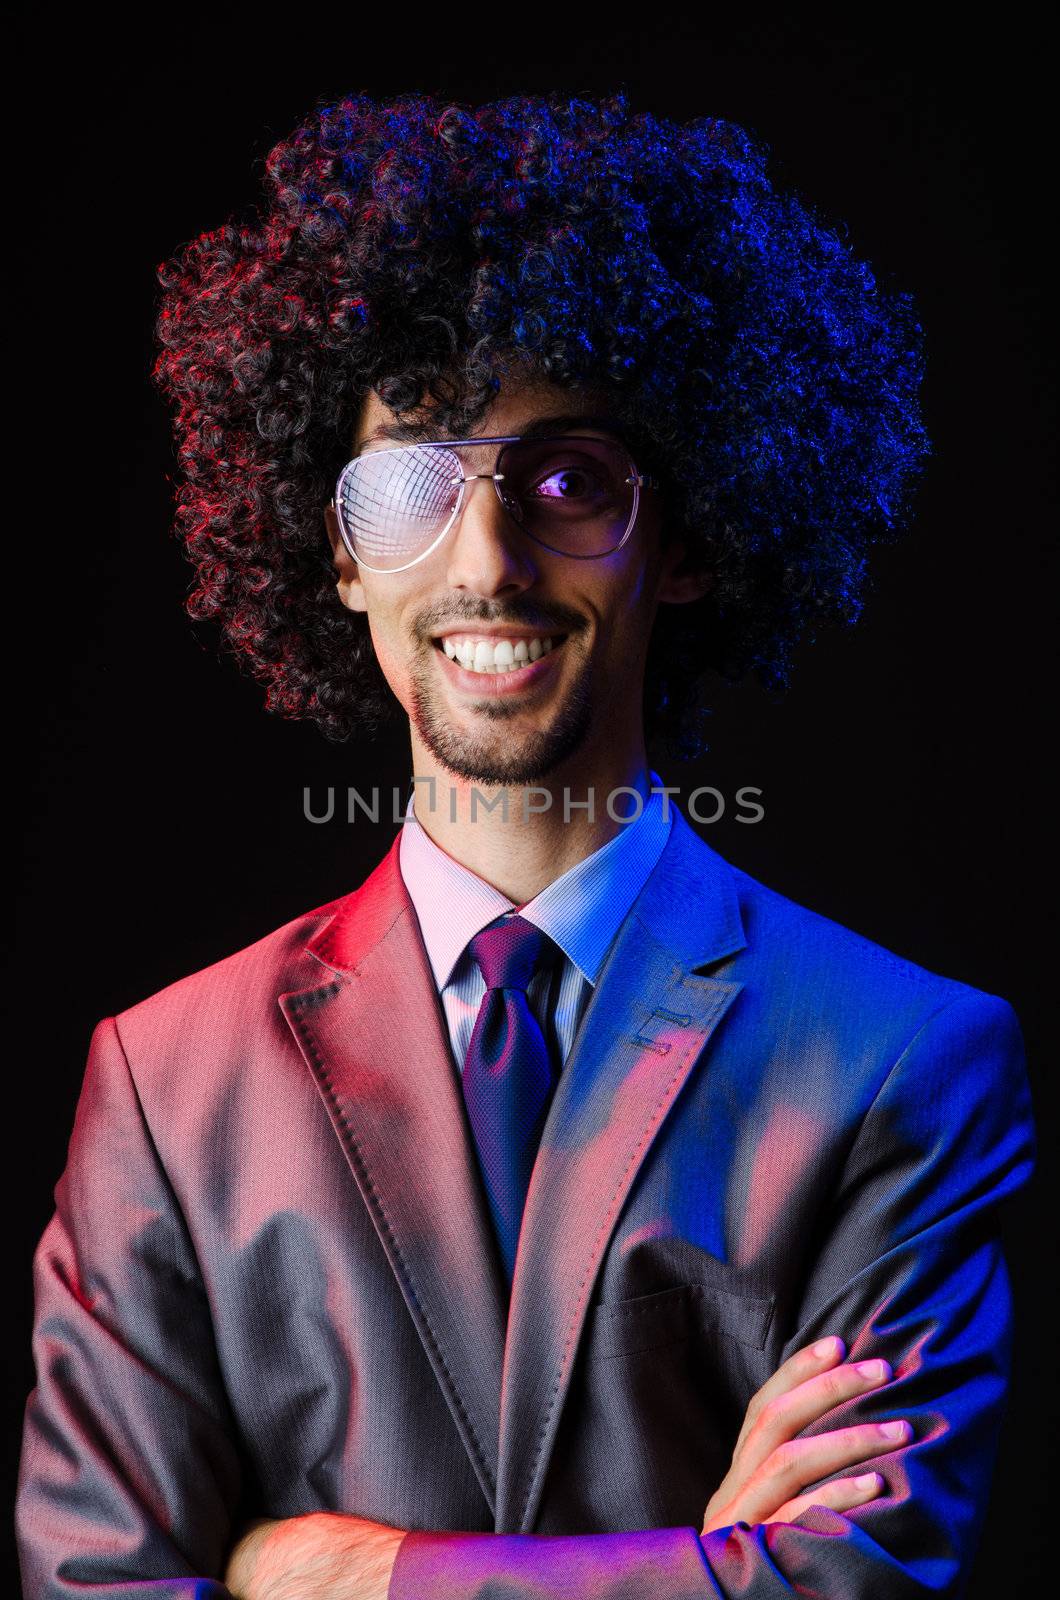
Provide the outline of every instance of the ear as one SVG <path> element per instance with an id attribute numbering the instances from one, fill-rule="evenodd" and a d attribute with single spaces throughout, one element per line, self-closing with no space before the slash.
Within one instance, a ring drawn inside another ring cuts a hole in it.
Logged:
<path id="1" fill-rule="evenodd" d="M 358 565 L 348 551 L 342 538 L 333 504 L 329 504 L 325 511 L 325 523 L 333 557 L 333 564 L 338 574 L 337 587 L 342 603 L 349 609 L 360 612 L 367 612 L 367 605 Z"/>
<path id="2" fill-rule="evenodd" d="M 714 585 L 714 574 L 701 570 L 689 570 L 686 565 L 687 547 L 683 542 L 677 541 L 665 548 L 658 597 L 659 603 L 688 603 L 702 598 Z"/>

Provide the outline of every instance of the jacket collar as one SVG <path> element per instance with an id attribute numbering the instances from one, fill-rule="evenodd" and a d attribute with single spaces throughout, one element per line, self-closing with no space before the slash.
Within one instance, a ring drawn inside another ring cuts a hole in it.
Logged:
<path id="1" fill-rule="evenodd" d="M 553 1097 L 529 1189 L 507 1319 L 504 1286 L 442 1008 L 398 859 L 399 837 L 362 886 L 346 898 L 305 947 L 326 971 L 320 985 L 280 995 L 279 1002 L 314 1078 L 500 1532 L 530 1532 L 533 1527 L 594 1282 L 622 1206 L 659 1129 L 740 986 L 696 972 L 746 947 L 733 871 L 677 811 L 666 847 L 610 946 Z"/>

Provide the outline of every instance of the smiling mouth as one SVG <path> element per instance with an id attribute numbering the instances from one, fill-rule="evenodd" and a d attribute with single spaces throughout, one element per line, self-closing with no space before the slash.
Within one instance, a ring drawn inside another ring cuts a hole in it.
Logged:
<path id="1" fill-rule="evenodd" d="M 568 635 L 562 633 L 544 634 L 531 638 L 514 639 L 501 637 L 490 639 L 471 634 L 465 635 L 455 633 L 444 638 L 437 638 L 432 642 L 438 650 L 463 669 L 479 675 L 513 674 L 526 669 L 561 647 Z"/>

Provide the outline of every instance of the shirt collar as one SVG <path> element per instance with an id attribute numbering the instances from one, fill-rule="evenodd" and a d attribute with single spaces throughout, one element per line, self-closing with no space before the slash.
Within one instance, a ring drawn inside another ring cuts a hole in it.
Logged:
<path id="1" fill-rule="evenodd" d="M 519 914 L 549 935 L 589 982 L 595 984 L 607 950 L 666 845 L 673 822 L 672 813 L 666 815 L 662 793 L 650 794 L 639 817 L 621 825 L 617 835 L 550 883 L 520 909 Z M 417 821 L 411 801 L 406 812 L 399 842 L 399 869 L 414 905 L 438 991 L 444 990 L 470 939 L 498 916 L 515 908 L 509 898 L 445 852 Z M 657 773 L 650 772 L 651 786 L 662 790 L 662 780 Z"/>

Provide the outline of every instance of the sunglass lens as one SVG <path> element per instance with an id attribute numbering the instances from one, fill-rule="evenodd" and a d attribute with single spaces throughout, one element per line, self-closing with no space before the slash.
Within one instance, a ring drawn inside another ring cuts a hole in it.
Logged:
<path id="1" fill-rule="evenodd" d="M 589 556 L 610 552 L 621 540 L 629 524 L 633 503 L 632 466 L 622 446 L 605 440 L 572 437 L 538 441 L 521 441 L 506 447 L 497 466 L 502 475 L 501 492 L 513 513 L 531 535 L 549 547 L 565 553 Z"/>
<path id="2" fill-rule="evenodd" d="M 444 527 L 457 502 L 461 469 L 458 457 L 449 450 L 408 448 L 376 450 L 356 458 L 343 476 L 337 503 L 354 553 L 370 567 L 381 570 L 403 566 L 431 544 Z"/>

